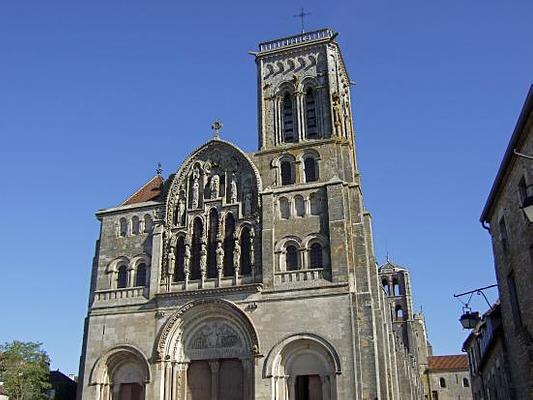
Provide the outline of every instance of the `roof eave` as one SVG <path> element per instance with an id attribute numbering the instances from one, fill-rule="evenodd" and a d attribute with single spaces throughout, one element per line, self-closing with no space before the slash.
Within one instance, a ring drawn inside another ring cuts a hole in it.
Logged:
<path id="1" fill-rule="evenodd" d="M 480 218 L 480 222 L 488 222 L 495 201 L 499 193 L 500 186 L 505 176 L 507 169 L 513 158 L 515 149 L 520 141 L 524 132 L 524 128 L 529 116 L 533 110 L 533 85 L 531 85 L 514 130 L 508 145 L 494 181 Z"/>

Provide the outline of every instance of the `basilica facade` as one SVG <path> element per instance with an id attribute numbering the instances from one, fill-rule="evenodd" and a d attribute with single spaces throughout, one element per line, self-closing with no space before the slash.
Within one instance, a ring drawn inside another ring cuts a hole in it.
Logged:
<path id="1" fill-rule="evenodd" d="M 214 124 L 215 136 L 196 150 L 166 180 L 158 174 L 122 204 L 96 213 L 101 226 L 92 268 L 90 295 L 80 367 L 79 400 L 250 400 L 326 400 L 423 399 L 419 375 L 421 360 L 419 334 L 409 330 L 406 320 L 413 319 L 407 282 L 393 265 L 378 270 L 372 244 L 371 216 L 364 206 L 355 152 L 349 78 L 334 31 L 324 29 L 262 43 L 255 54 L 258 74 L 259 127 L 257 152 L 248 153 L 219 137 L 219 124 Z M 389 291 L 393 276 L 398 276 L 398 294 Z"/>

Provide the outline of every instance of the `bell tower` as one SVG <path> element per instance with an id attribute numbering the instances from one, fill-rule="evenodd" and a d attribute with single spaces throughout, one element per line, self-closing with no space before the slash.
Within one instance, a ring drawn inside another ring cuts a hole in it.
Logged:
<path id="1" fill-rule="evenodd" d="M 350 83 L 336 38 L 337 34 L 328 28 L 261 43 L 256 58 L 258 69 L 259 139 L 259 150 L 267 150 L 294 143 L 306 143 L 316 140 L 334 138 L 345 138 L 353 141 L 353 131 L 349 87 Z"/>

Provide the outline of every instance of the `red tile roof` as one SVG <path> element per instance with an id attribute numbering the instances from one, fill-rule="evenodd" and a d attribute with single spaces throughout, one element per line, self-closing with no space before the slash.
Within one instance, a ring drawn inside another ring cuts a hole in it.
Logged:
<path id="1" fill-rule="evenodd" d="M 144 185 L 138 190 L 124 201 L 120 206 L 135 204 L 157 199 L 161 193 L 161 189 L 163 181 L 164 181 L 162 177 L 157 175 Z"/>
<path id="2" fill-rule="evenodd" d="M 467 355 L 446 355 L 442 356 L 432 356 L 428 357 L 428 368 L 432 370 L 466 370 L 469 368 L 468 363 L 468 359 Z"/>

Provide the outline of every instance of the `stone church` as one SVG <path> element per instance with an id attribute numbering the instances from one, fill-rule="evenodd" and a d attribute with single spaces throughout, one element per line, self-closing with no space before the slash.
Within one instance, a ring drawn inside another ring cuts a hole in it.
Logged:
<path id="1" fill-rule="evenodd" d="M 254 54 L 258 73 L 258 150 L 249 154 L 219 136 L 220 123 L 214 123 L 214 137 L 197 149 L 165 180 L 158 174 L 120 205 L 96 212 L 101 227 L 92 268 L 90 294 L 80 366 L 79 400 L 326 400 L 423 399 L 419 370 L 427 354 L 423 320 L 412 312 L 410 286 L 402 270 L 390 263 L 378 269 L 373 251 L 371 217 L 364 206 L 354 146 L 354 129 L 351 111 L 350 82 L 335 33 L 328 28 L 262 43 Z"/>

